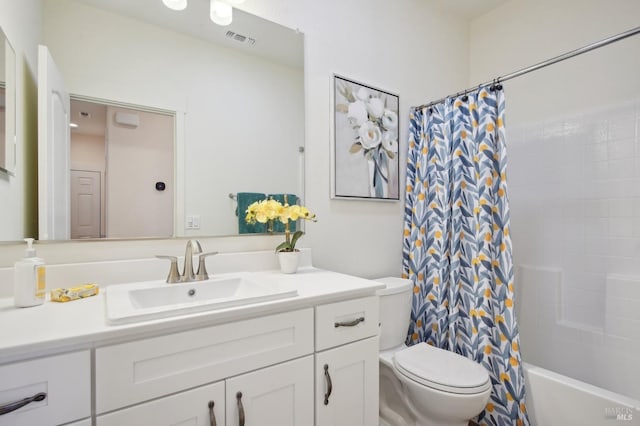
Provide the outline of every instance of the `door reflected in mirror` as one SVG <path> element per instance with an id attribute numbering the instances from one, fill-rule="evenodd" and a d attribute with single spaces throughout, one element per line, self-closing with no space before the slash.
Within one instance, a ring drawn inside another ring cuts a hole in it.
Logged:
<path id="1" fill-rule="evenodd" d="M 125 108 L 120 106 L 72 98 L 71 102 L 70 175 L 70 201 L 71 239 L 98 238 L 173 237 L 174 171 L 174 148 L 175 120 L 174 115 L 168 112 L 151 111 L 140 108 Z"/>

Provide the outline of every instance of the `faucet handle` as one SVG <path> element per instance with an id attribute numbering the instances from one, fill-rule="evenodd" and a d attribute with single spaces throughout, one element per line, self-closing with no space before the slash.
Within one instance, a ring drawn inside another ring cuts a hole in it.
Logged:
<path id="1" fill-rule="evenodd" d="M 199 281 L 207 280 L 209 277 L 206 268 L 206 263 L 205 261 L 206 257 L 218 254 L 218 252 L 209 252 L 207 253 L 203 253 L 199 255 L 199 261 L 198 270 L 196 276 L 196 280 Z"/>
<path id="2" fill-rule="evenodd" d="M 166 280 L 166 282 L 171 284 L 173 283 L 177 283 L 181 281 L 181 277 L 180 273 L 178 269 L 177 258 L 176 256 L 156 255 L 157 258 L 162 259 L 166 259 L 171 261 L 170 270 Z"/>

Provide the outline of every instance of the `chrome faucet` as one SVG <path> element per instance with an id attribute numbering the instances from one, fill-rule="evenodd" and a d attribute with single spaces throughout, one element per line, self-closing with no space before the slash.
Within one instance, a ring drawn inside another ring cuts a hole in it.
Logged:
<path id="1" fill-rule="evenodd" d="M 182 282 L 189 282 L 197 280 L 193 268 L 193 255 L 196 254 L 202 253 L 202 249 L 200 244 L 198 240 L 189 240 L 187 243 L 184 261 L 184 265 L 182 277 Z"/>

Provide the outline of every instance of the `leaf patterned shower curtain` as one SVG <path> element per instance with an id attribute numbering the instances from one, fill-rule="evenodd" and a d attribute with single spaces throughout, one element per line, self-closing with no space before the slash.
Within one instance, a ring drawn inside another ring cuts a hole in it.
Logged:
<path id="1" fill-rule="evenodd" d="M 512 250 L 509 232 L 509 212 L 506 181 L 506 155 L 504 125 L 504 95 L 501 88 L 480 87 L 476 92 L 448 100 L 433 107 L 411 111 L 403 249 L 403 275 L 414 283 L 411 325 L 407 341 L 408 345 L 423 342 L 458 353 L 481 364 L 488 370 L 493 384 L 491 397 L 485 409 L 476 419 L 478 423 L 490 425 L 529 425 L 525 407 L 525 388 L 514 307 Z"/>

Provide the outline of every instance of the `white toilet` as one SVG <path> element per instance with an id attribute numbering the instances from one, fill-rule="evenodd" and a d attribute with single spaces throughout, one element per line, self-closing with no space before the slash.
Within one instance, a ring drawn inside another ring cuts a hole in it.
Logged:
<path id="1" fill-rule="evenodd" d="M 407 336 L 411 312 L 412 283 L 408 280 L 390 277 L 375 280 L 385 284 L 386 288 L 378 291 L 380 307 L 380 426 L 467 426 L 469 420 L 481 412 L 488 401 L 491 391 L 491 381 L 488 373 L 483 366 L 456 353 L 444 350 L 422 343 L 408 347 L 404 343 Z"/>

